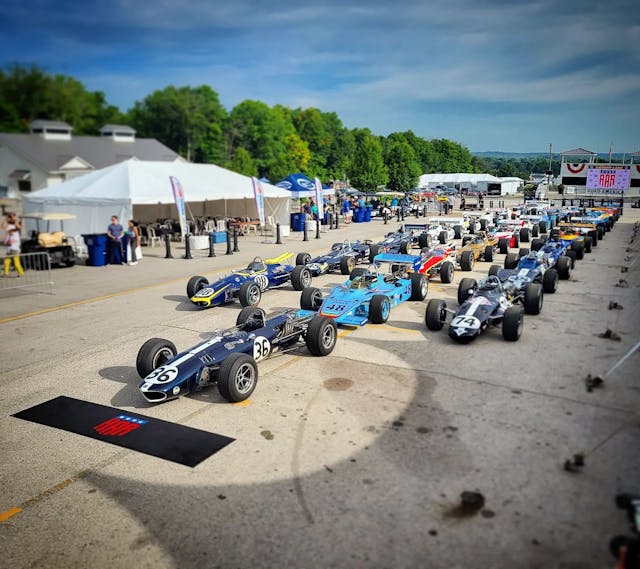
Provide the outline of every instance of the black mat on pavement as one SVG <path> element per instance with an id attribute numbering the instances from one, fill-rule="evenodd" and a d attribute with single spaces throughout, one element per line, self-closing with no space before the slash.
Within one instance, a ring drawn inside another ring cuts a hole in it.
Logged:
<path id="1" fill-rule="evenodd" d="M 198 464 L 235 440 L 225 436 L 133 413 L 64 396 L 61 396 L 17 413 L 12 416 L 25 420 L 64 430 L 192 467 Z"/>

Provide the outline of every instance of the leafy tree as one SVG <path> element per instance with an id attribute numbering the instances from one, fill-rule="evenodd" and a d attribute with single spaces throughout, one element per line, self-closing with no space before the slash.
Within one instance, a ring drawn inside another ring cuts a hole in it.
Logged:
<path id="1" fill-rule="evenodd" d="M 162 90 L 158 90 L 148 96 L 141 102 L 136 102 L 134 107 L 130 112 L 131 125 L 137 129 L 139 136 L 155 138 L 189 160 L 204 162 L 223 162 L 223 145 L 222 126 L 226 118 L 226 112 L 220 103 L 217 93 L 207 86 L 203 85 L 196 88 L 170 86 Z"/>
<path id="2" fill-rule="evenodd" d="M 249 152 L 245 149 L 239 146 L 235 151 L 233 158 L 226 166 L 230 169 L 236 172 L 249 176 L 257 176 L 258 172 L 257 168 Z"/>
<path id="3" fill-rule="evenodd" d="M 405 140 L 391 140 L 386 147 L 384 156 L 389 178 L 388 187 L 392 190 L 405 192 L 417 186 L 418 179 L 422 171 L 421 166 L 416 159 L 413 147 Z"/>
<path id="4" fill-rule="evenodd" d="M 382 145 L 379 139 L 371 134 L 368 129 L 358 129 L 354 131 L 355 143 L 355 151 L 350 166 L 349 176 L 352 184 L 357 188 L 368 191 L 375 191 L 379 186 L 387 184 L 388 174 L 387 169 L 384 163 L 382 152 Z"/>

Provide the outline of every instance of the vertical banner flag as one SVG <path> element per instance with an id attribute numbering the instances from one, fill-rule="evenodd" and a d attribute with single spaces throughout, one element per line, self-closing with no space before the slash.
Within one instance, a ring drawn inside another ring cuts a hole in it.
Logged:
<path id="1" fill-rule="evenodd" d="M 172 187 L 178 214 L 182 237 L 184 238 L 187 232 L 187 225 L 184 194 L 182 187 L 178 179 L 170 175 L 170 180 Z"/>
<path id="2" fill-rule="evenodd" d="M 263 227 L 265 224 L 264 192 L 261 183 L 257 178 L 251 177 L 256 205 L 260 222 Z"/>
<path id="3" fill-rule="evenodd" d="M 322 190 L 322 185 L 318 177 L 314 178 L 315 186 L 315 192 L 316 202 L 318 210 L 318 219 L 322 220 L 324 217 L 324 206 Z"/>

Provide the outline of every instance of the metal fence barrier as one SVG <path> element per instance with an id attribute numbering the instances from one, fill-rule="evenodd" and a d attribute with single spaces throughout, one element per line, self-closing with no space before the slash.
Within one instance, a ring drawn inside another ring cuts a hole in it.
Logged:
<path id="1" fill-rule="evenodd" d="M 0 278 L 0 291 L 19 289 L 34 287 L 43 287 L 49 289 L 39 292 L 44 292 L 53 293 L 53 283 L 50 261 L 48 253 L 44 252 L 22 254 L 18 255 L 19 263 L 24 272 L 20 276 L 13 256 L 7 256 L 5 252 L 0 258 L 0 269 L 2 269 L 2 278 Z"/>

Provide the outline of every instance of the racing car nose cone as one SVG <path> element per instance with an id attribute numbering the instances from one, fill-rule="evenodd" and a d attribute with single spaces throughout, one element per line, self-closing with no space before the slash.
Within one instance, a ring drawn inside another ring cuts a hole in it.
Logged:
<path id="1" fill-rule="evenodd" d="M 163 401 L 167 398 L 167 394 L 161 391 L 143 391 L 142 394 L 146 400 L 152 403 L 157 403 Z"/>

